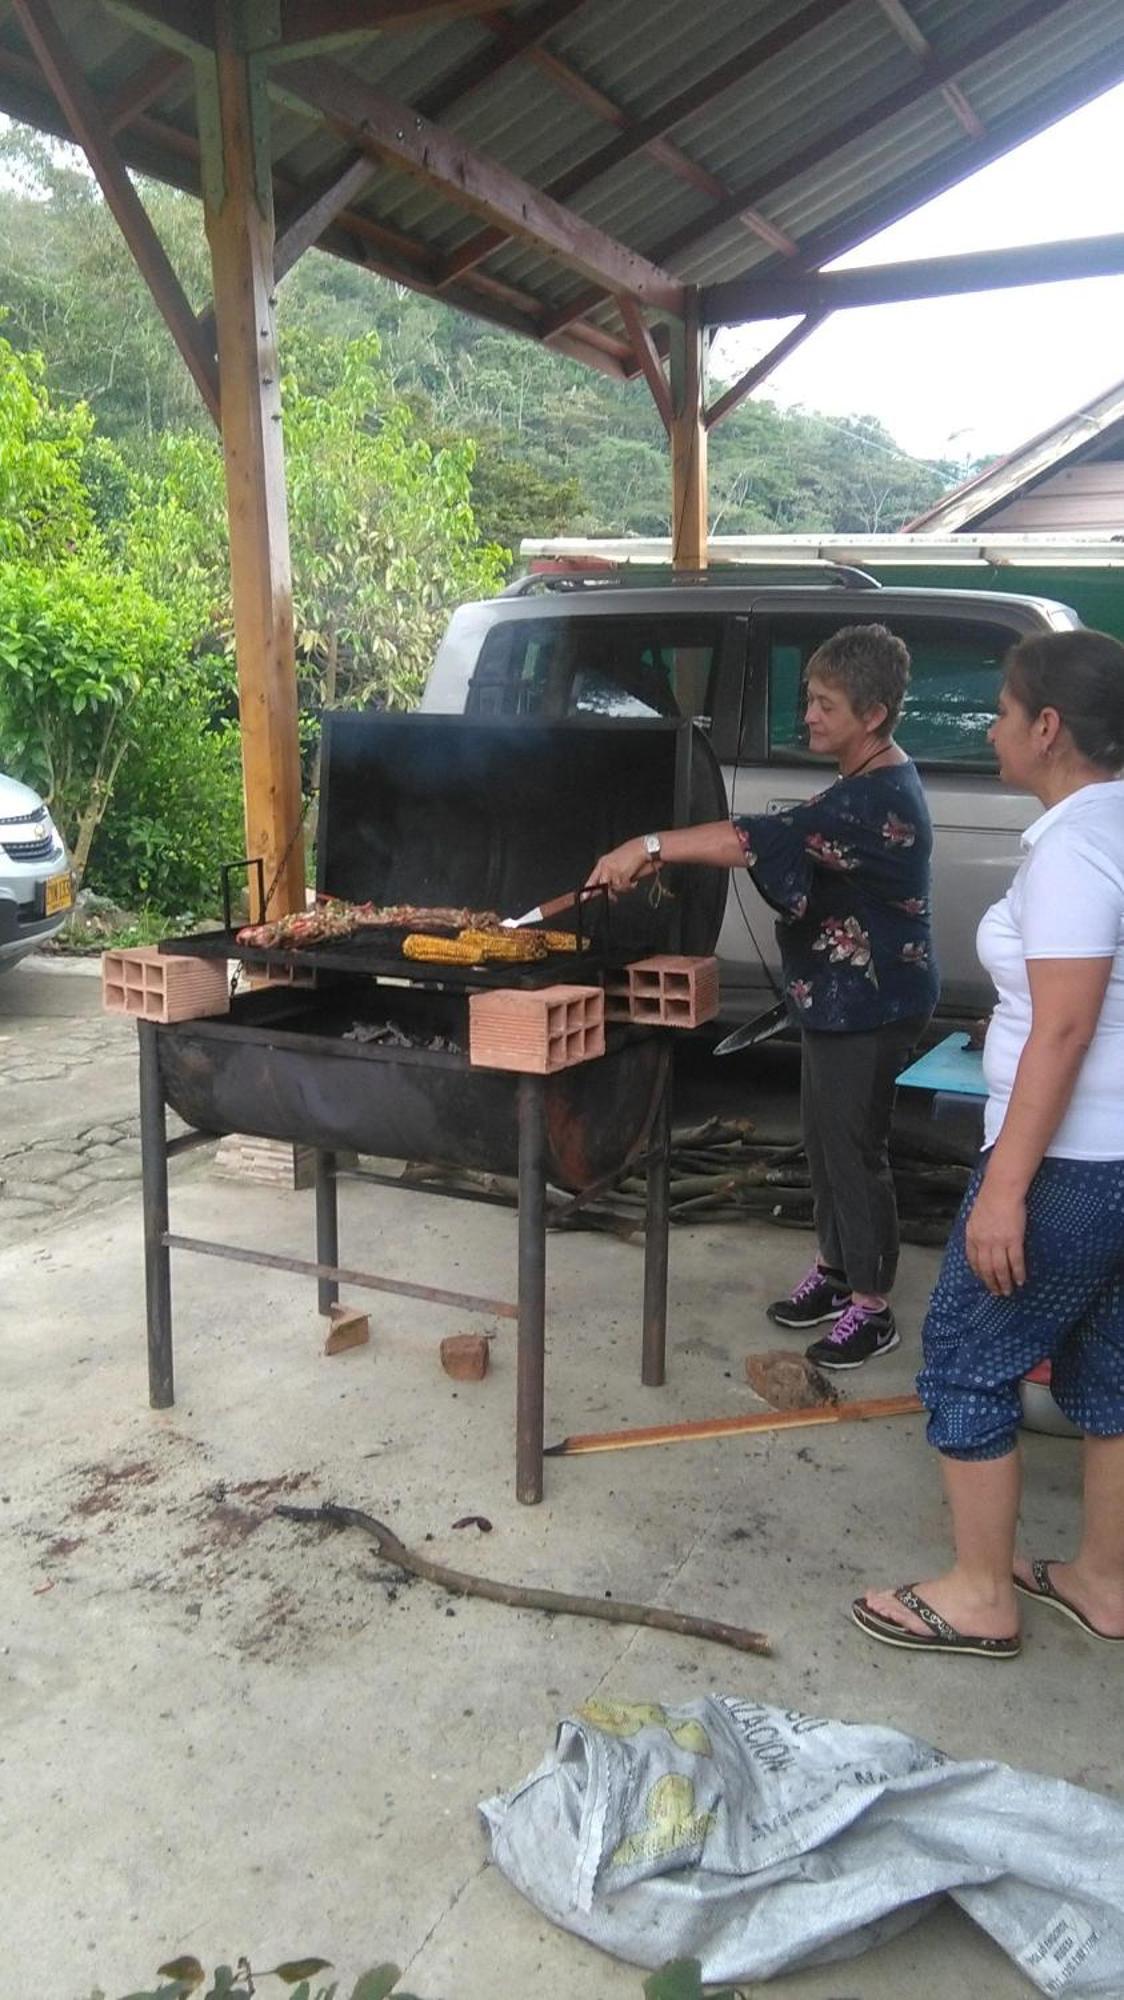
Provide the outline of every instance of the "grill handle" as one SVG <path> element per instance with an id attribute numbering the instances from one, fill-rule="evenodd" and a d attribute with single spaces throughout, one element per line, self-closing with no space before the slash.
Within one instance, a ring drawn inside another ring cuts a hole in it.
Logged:
<path id="1" fill-rule="evenodd" d="M 223 865 L 220 872 L 224 927 L 229 934 L 233 929 L 231 883 L 231 875 L 240 870 L 256 871 L 259 907 L 258 921 L 263 921 L 266 913 L 264 862 L 262 857 L 243 857 L 238 860 Z"/>

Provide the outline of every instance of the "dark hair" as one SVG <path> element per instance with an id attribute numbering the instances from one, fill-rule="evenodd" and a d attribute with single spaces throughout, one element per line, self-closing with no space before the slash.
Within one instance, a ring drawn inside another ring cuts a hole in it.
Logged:
<path id="1" fill-rule="evenodd" d="M 1011 692 L 1033 720 L 1047 707 L 1055 709 L 1082 758 L 1113 773 L 1124 764 L 1124 646 L 1116 638 L 1099 631 L 1082 629 L 1026 637 L 1015 644 L 1005 662 L 1005 681 Z"/>
<path id="2" fill-rule="evenodd" d="M 810 657 L 805 668 L 805 680 L 814 673 L 840 687 L 857 715 L 863 717 L 881 703 L 888 713 L 878 733 L 889 736 L 898 720 L 910 674 L 910 655 L 904 642 L 880 623 L 844 627 L 821 644 Z"/>

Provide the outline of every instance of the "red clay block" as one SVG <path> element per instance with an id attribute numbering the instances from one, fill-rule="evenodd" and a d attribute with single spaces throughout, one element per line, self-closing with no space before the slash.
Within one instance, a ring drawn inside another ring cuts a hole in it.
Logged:
<path id="1" fill-rule="evenodd" d="M 444 1338 L 440 1345 L 441 1366 L 446 1374 L 456 1381 L 478 1381 L 485 1378 L 489 1365 L 489 1340 L 485 1335 L 461 1334 Z"/>
<path id="2" fill-rule="evenodd" d="M 104 1009 L 160 1024 L 228 1013 L 230 998 L 225 961 L 162 954 L 156 946 L 106 951 L 102 958 L 102 996 Z"/>
<path id="3" fill-rule="evenodd" d="M 629 1017 L 636 1023 L 689 1029 L 717 1016 L 719 1004 L 718 962 L 714 957 L 663 954 L 633 963 L 629 968 Z"/>
<path id="4" fill-rule="evenodd" d="M 367 1344 L 370 1337 L 369 1315 L 359 1309 L 337 1302 L 329 1308 L 331 1327 L 324 1344 L 324 1354 L 330 1356 Z"/>
<path id="5" fill-rule="evenodd" d="M 470 1063 L 475 1066 L 527 1073 L 550 1074 L 575 1064 L 597 1058 L 604 1053 L 604 997 L 599 987 L 560 985 L 532 990 L 508 989 L 471 995 L 469 1004 L 470 1026 Z"/>

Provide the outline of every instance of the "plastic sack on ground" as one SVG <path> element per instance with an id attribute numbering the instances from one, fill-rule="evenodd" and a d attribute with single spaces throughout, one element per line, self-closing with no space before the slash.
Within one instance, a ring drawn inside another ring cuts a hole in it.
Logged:
<path id="1" fill-rule="evenodd" d="M 748 1980 L 855 1955 L 904 1929 L 947 1893 L 1011 1956 L 1041 1993 L 1067 1996 L 1124 1995 L 1124 1808 L 1078 1787 L 990 1762 L 956 1763 L 924 1742 L 888 1728 L 823 1720 L 731 1697 L 708 1697 L 679 1707 L 592 1701 L 559 1728 L 555 1749 L 522 1785 L 481 1805 L 497 1867 L 548 1918 L 619 1958 L 650 1968 L 684 1956 L 701 1959 L 704 1982 Z"/>

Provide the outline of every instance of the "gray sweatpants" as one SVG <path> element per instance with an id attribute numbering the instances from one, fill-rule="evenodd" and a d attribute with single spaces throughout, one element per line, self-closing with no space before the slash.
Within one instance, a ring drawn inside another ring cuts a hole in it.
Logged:
<path id="1" fill-rule="evenodd" d="M 821 1260 L 831 1271 L 844 1273 L 849 1288 L 865 1294 L 887 1294 L 895 1279 L 899 1249 L 898 1220 L 888 1149 L 895 1080 L 927 1022 L 914 1018 L 864 1033 L 802 1032 L 801 1119 L 814 1203 L 814 1218 Z"/>

